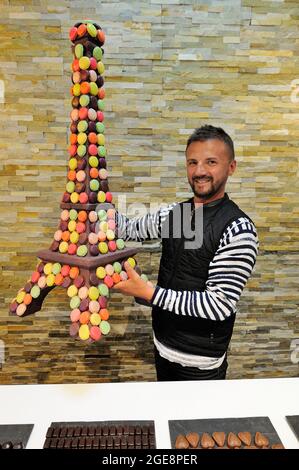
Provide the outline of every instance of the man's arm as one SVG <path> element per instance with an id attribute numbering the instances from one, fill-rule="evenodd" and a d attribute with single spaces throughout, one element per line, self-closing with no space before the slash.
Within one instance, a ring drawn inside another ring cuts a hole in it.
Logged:
<path id="1" fill-rule="evenodd" d="M 117 236 L 126 240 L 142 241 L 161 238 L 161 227 L 168 214 L 177 203 L 174 203 L 164 208 L 160 209 L 154 213 L 149 213 L 141 217 L 137 217 L 130 219 L 124 215 L 118 212 L 116 214 Z"/>
<path id="2" fill-rule="evenodd" d="M 251 273 L 255 264 L 259 243 L 257 233 L 254 225 L 247 219 L 243 217 L 238 219 L 228 226 L 223 234 L 218 248 L 213 259 L 210 264 L 208 278 L 206 284 L 206 288 L 203 292 L 197 291 L 175 291 L 171 289 L 167 289 L 157 286 L 151 300 L 151 304 L 179 315 L 197 317 L 218 321 L 222 321 L 236 312 L 236 305 Z"/>

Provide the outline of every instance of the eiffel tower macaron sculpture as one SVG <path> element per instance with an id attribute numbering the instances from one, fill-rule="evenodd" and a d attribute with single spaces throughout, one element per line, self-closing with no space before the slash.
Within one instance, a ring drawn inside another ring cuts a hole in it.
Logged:
<path id="1" fill-rule="evenodd" d="M 104 100 L 105 94 L 103 74 L 105 69 L 102 59 L 105 35 L 100 26 L 93 22 L 88 21 L 75 24 L 69 32 L 74 58 L 72 64 L 72 84 L 71 88 L 72 102 L 69 155 L 67 181 L 61 204 L 61 218 L 49 250 L 40 250 L 37 254 L 40 261 L 25 285 L 17 294 L 10 306 L 10 314 L 23 317 L 41 310 L 43 301 L 49 292 L 59 285 L 65 288 L 70 301 L 70 336 L 89 342 L 97 341 L 110 332 L 108 304 L 109 291 L 114 284 L 127 279 L 127 274 L 123 266 L 125 260 L 141 274 L 134 256 L 139 250 L 135 248 L 126 248 L 124 240 L 117 237 L 116 212 L 112 201 L 113 197 L 109 189 L 106 156 L 104 116 Z M 146 276 L 142 275 L 143 279 L 147 280 Z"/>

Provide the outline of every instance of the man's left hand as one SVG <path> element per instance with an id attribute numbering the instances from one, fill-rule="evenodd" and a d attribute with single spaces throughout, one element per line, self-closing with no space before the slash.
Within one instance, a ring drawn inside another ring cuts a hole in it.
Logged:
<path id="1" fill-rule="evenodd" d="M 146 282 L 140 277 L 127 261 L 124 264 L 129 279 L 125 281 L 121 281 L 111 288 L 121 292 L 122 294 L 132 296 L 139 298 L 144 299 L 149 302 L 150 302 L 153 296 L 155 289 L 150 281 Z"/>

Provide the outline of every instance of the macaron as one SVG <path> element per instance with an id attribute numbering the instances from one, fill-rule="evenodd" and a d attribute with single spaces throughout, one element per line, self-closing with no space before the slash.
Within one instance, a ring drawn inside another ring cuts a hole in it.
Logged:
<path id="1" fill-rule="evenodd" d="M 16 314 L 19 316 L 20 316 L 24 315 L 27 309 L 27 306 L 23 303 L 19 304 L 16 310 Z"/>
<path id="2" fill-rule="evenodd" d="M 93 52 L 92 53 L 94 58 L 98 61 L 100 61 L 102 59 L 103 55 L 102 49 L 100 47 L 96 46 L 93 50 Z"/>
<path id="3" fill-rule="evenodd" d="M 96 120 L 98 116 L 97 112 L 92 108 L 89 108 L 88 113 L 88 118 L 92 121 L 96 121 Z"/>
<path id="4" fill-rule="evenodd" d="M 86 192 L 84 192 L 80 194 L 79 197 L 79 202 L 82 204 L 86 204 L 88 201 L 88 196 Z"/>
<path id="5" fill-rule="evenodd" d="M 83 257 L 87 255 L 88 251 L 88 249 L 86 245 L 82 245 L 78 247 L 77 252 L 77 256 Z"/>
<path id="6" fill-rule="evenodd" d="M 78 292 L 78 290 L 76 286 L 75 285 L 72 285 L 67 289 L 67 293 L 68 297 L 73 298 L 71 297 L 77 296 Z"/>
<path id="7" fill-rule="evenodd" d="M 62 275 L 60 274 L 62 273 L 58 273 L 55 277 L 55 285 L 57 286 L 61 285 L 64 279 Z"/>
<path id="8" fill-rule="evenodd" d="M 83 286 L 79 289 L 78 294 L 80 299 L 82 300 L 87 298 L 88 296 L 88 294 L 89 290 L 87 286 Z"/>
<path id="9" fill-rule="evenodd" d="M 90 299 L 93 300 L 97 300 L 99 296 L 99 291 L 96 287 L 92 286 L 89 289 L 89 290 L 88 294 Z"/>
<path id="10" fill-rule="evenodd" d="M 61 272 L 61 264 L 59 263 L 54 263 L 52 267 L 52 273 L 56 275 Z"/>
<path id="11" fill-rule="evenodd" d="M 108 303 L 107 297 L 101 295 L 98 299 L 98 301 L 100 305 L 100 309 L 103 309 L 107 307 L 107 303 Z"/>
<path id="12" fill-rule="evenodd" d="M 116 262 L 113 263 L 113 268 L 115 272 L 119 274 L 121 272 L 122 268 L 120 263 L 116 261 Z"/>
<path id="13" fill-rule="evenodd" d="M 77 308 L 75 309 L 73 309 L 70 314 L 70 318 L 72 322 L 76 322 L 79 321 L 79 320 L 81 313 L 79 309 Z"/>
<path id="14" fill-rule="evenodd" d="M 50 274 L 46 276 L 46 283 L 48 287 L 50 287 L 54 285 L 55 285 L 55 276 L 54 274 Z"/>
<path id="15" fill-rule="evenodd" d="M 38 271 L 34 271 L 31 276 L 31 280 L 33 283 L 37 283 L 41 275 Z"/>
<path id="16" fill-rule="evenodd" d="M 89 57 L 85 56 L 81 56 L 79 60 L 79 65 L 80 69 L 85 70 L 87 70 L 88 69 L 90 65 L 90 61 Z M 99 72 L 99 64 L 97 67 L 97 68 Z M 101 71 L 103 68 L 104 67 L 100 67 Z M 99 73 L 101 73 L 100 71 Z"/>
<path id="17" fill-rule="evenodd" d="M 78 216 L 79 223 L 80 222 L 85 222 L 87 220 L 88 216 L 86 211 L 82 210 L 83 211 L 79 211 Z"/>
<path id="18" fill-rule="evenodd" d="M 30 293 L 30 294 L 32 297 L 33 298 L 38 298 L 40 294 L 40 287 L 38 285 L 34 285 L 31 290 Z M 45 286 L 46 284 L 46 277 L 45 279 Z M 17 300 L 18 302 L 18 297 Z"/>
<path id="19" fill-rule="evenodd" d="M 79 331 L 79 336 L 81 340 L 87 340 L 90 336 L 89 332 L 89 328 L 88 325 L 84 324 L 80 326 Z"/>
<path id="20" fill-rule="evenodd" d="M 119 250 L 120 250 L 124 249 L 125 245 L 125 243 L 123 239 L 120 238 L 116 240 L 116 245 Z"/>
<path id="21" fill-rule="evenodd" d="M 104 203 L 106 200 L 106 195 L 103 191 L 99 191 L 97 197 L 98 202 L 100 203 Z"/>
<path id="22" fill-rule="evenodd" d="M 79 320 L 81 324 L 87 324 L 89 321 L 90 317 L 90 313 L 87 311 L 85 311 L 80 314 L 80 318 Z"/>
<path id="23" fill-rule="evenodd" d="M 41 289 L 43 289 L 46 285 L 46 276 L 42 275 L 39 279 L 37 283 L 37 286 Z M 35 297 L 32 294 L 31 292 L 32 297 Z M 39 296 L 39 293 L 36 295 Z"/>
<path id="24" fill-rule="evenodd" d="M 91 300 L 89 303 L 89 311 L 92 313 L 98 313 L 100 309 L 100 307 L 99 302 L 98 302 L 95 300 Z"/>
<path id="25" fill-rule="evenodd" d="M 109 229 L 107 229 L 106 234 L 108 240 L 114 240 L 115 238 L 115 234 L 113 230 Z"/>
<path id="26" fill-rule="evenodd" d="M 70 306 L 71 310 L 78 308 L 80 304 L 80 300 L 79 296 L 75 296 L 71 298 L 70 302 Z"/>
<path id="27" fill-rule="evenodd" d="M 91 232 L 88 237 L 88 240 L 90 244 L 94 245 L 98 243 L 98 237 L 96 233 Z"/>
<path id="28" fill-rule="evenodd" d="M 101 320 L 105 320 L 104 321 L 108 320 L 110 315 L 109 316 L 109 311 L 105 308 L 104 308 L 100 310 L 99 313 L 99 314 L 101 318 Z"/>
<path id="29" fill-rule="evenodd" d="M 68 247 L 68 251 L 67 251 L 69 255 L 75 255 L 77 250 L 77 246 L 76 243 L 70 243 Z M 73 233 L 75 233 L 74 231 Z"/>
<path id="30" fill-rule="evenodd" d="M 106 191 L 106 201 L 107 203 L 111 203 L 113 198 L 113 197 L 112 193 L 108 191 L 107 193 Z"/>
<path id="31" fill-rule="evenodd" d="M 90 338 L 91 338 L 95 341 L 99 341 L 101 337 L 101 331 L 99 327 L 97 326 L 92 326 L 90 329 Z"/>
<path id="32" fill-rule="evenodd" d="M 112 276 L 114 272 L 114 268 L 112 264 L 107 264 L 105 267 L 105 271 L 108 276 Z"/>
<path id="33" fill-rule="evenodd" d="M 61 274 L 65 277 L 69 275 L 70 272 L 70 268 L 71 269 L 69 265 L 63 265 L 61 269 Z"/>
<path id="34" fill-rule="evenodd" d="M 87 23 L 87 30 L 88 34 L 92 37 L 97 37 L 97 28 L 93 25 L 95 24 L 89 23 Z"/>
<path id="35" fill-rule="evenodd" d="M 109 290 L 107 286 L 108 285 L 103 284 L 99 284 L 98 289 L 101 297 L 102 296 L 108 296 L 109 294 Z"/>
<path id="36" fill-rule="evenodd" d="M 78 128 L 78 132 L 85 132 L 88 128 L 88 124 L 86 120 L 82 120 L 78 123 L 77 130 Z"/>
<path id="37" fill-rule="evenodd" d="M 71 158 L 69 161 L 69 166 L 70 170 L 75 170 L 77 167 L 77 162 L 76 158 Z"/>
<path id="38" fill-rule="evenodd" d="M 111 276 L 106 275 L 104 279 L 104 282 L 108 288 L 112 288 L 114 284 L 114 282 Z"/>
<path id="39" fill-rule="evenodd" d="M 103 335 L 107 335 L 110 331 L 110 324 L 106 321 L 102 320 L 99 327 L 100 327 L 100 330 Z"/>
<path id="40" fill-rule="evenodd" d="M 44 274 L 49 275 L 52 271 L 52 265 L 53 267 L 52 263 L 46 263 L 44 266 Z"/>
<path id="41" fill-rule="evenodd" d="M 108 253 L 109 249 L 108 251 L 108 246 L 106 242 L 100 242 L 98 246 L 99 250 L 101 254 L 105 254 Z"/>
<path id="42" fill-rule="evenodd" d="M 76 337 L 78 334 L 79 330 L 79 326 L 78 322 L 75 322 L 71 324 L 69 328 L 69 333 L 71 337 Z"/>
<path id="43" fill-rule="evenodd" d="M 96 272 L 96 276 L 100 279 L 104 279 L 106 275 L 106 271 L 104 267 L 102 266 L 101 266 L 97 268 Z"/>
<path id="44" fill-rule="evenodd" d="M 134 258 L 130 257 L 127 259 L 127 261 L 130 265 L 133 269 L 136 265 L 136 262 Z"/>
<path id="45" fill-rule="evenodd" d="M 99 187 L 100 185 L 98 180 L 93 179 L 91 180 L 89 185 L 91 190 L 94 191 L 98 191 L 99 189 Z"/>
<path id="46" fill-rule="evenodd" d="M 114 273 L 112 276 L 112 277 L 114 284 L 116 284 L 120 282 L 121 280 L 120 275 L 118 273 Z"/>
<path id="47" fill-rule="evenodd" d="M 99 163 L 99 161 L 97 157 L 95 156 L 90 156 L 89 159 L 89 165 L 94 168 L 97 168 Z"/>
<path id="48" fill-rule="evenodd" d="M 121 281 L 126 281 L 128 278 L 128 276 L 126 272 L 125 271 L 121 271 L 120 275 Z"/>
<path id="49" fill-rule="evenodd" d="M 78 277 L 79 273 L 79 268 L 75 266 L 73 267 L 71 267 L 69 273 L 69 277 L 72 279 L 76 279 L 74 278 Z"/>
<path id="50" fill-rule="evenodd" d="M 117 248 L 115 240 L 109 240 L 108 243 L 108 249 L 111 253 L 112 252 L 116 251 Z"/>

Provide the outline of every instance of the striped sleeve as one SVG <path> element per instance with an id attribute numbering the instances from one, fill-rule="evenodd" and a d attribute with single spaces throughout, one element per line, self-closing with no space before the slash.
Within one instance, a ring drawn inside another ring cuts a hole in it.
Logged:
<path id="1" fill-rule="evenodd" d="M 255 226 L 246 217 L 241 217 L 230 224 L 226 229 L 223 234 L 214 257 L 209 266 L 208 277 L 204 291 L 175 291 L 157 286 L 152 299 L 151 304 L 172 312 L 178 315 L 197 317 L 218 321 L 223 321 L 236 312 L 236 306 L 243 290 L 251 274 L 255 264 L 259 245 L 258 237 Z"/>
<path id="2" fill-rule="evenodd" d="M 117 236 L 127 241 L 131 240 L 134 241 L 142 241 L 161 238 L 161 227 L 167 216 L 172 209 L 177 203 L 173 203 L 153 213 L 149 213 L 141 217 L 137 217 L 130 219 L 124 215 L 118 212 L 116 214 Z"/>

